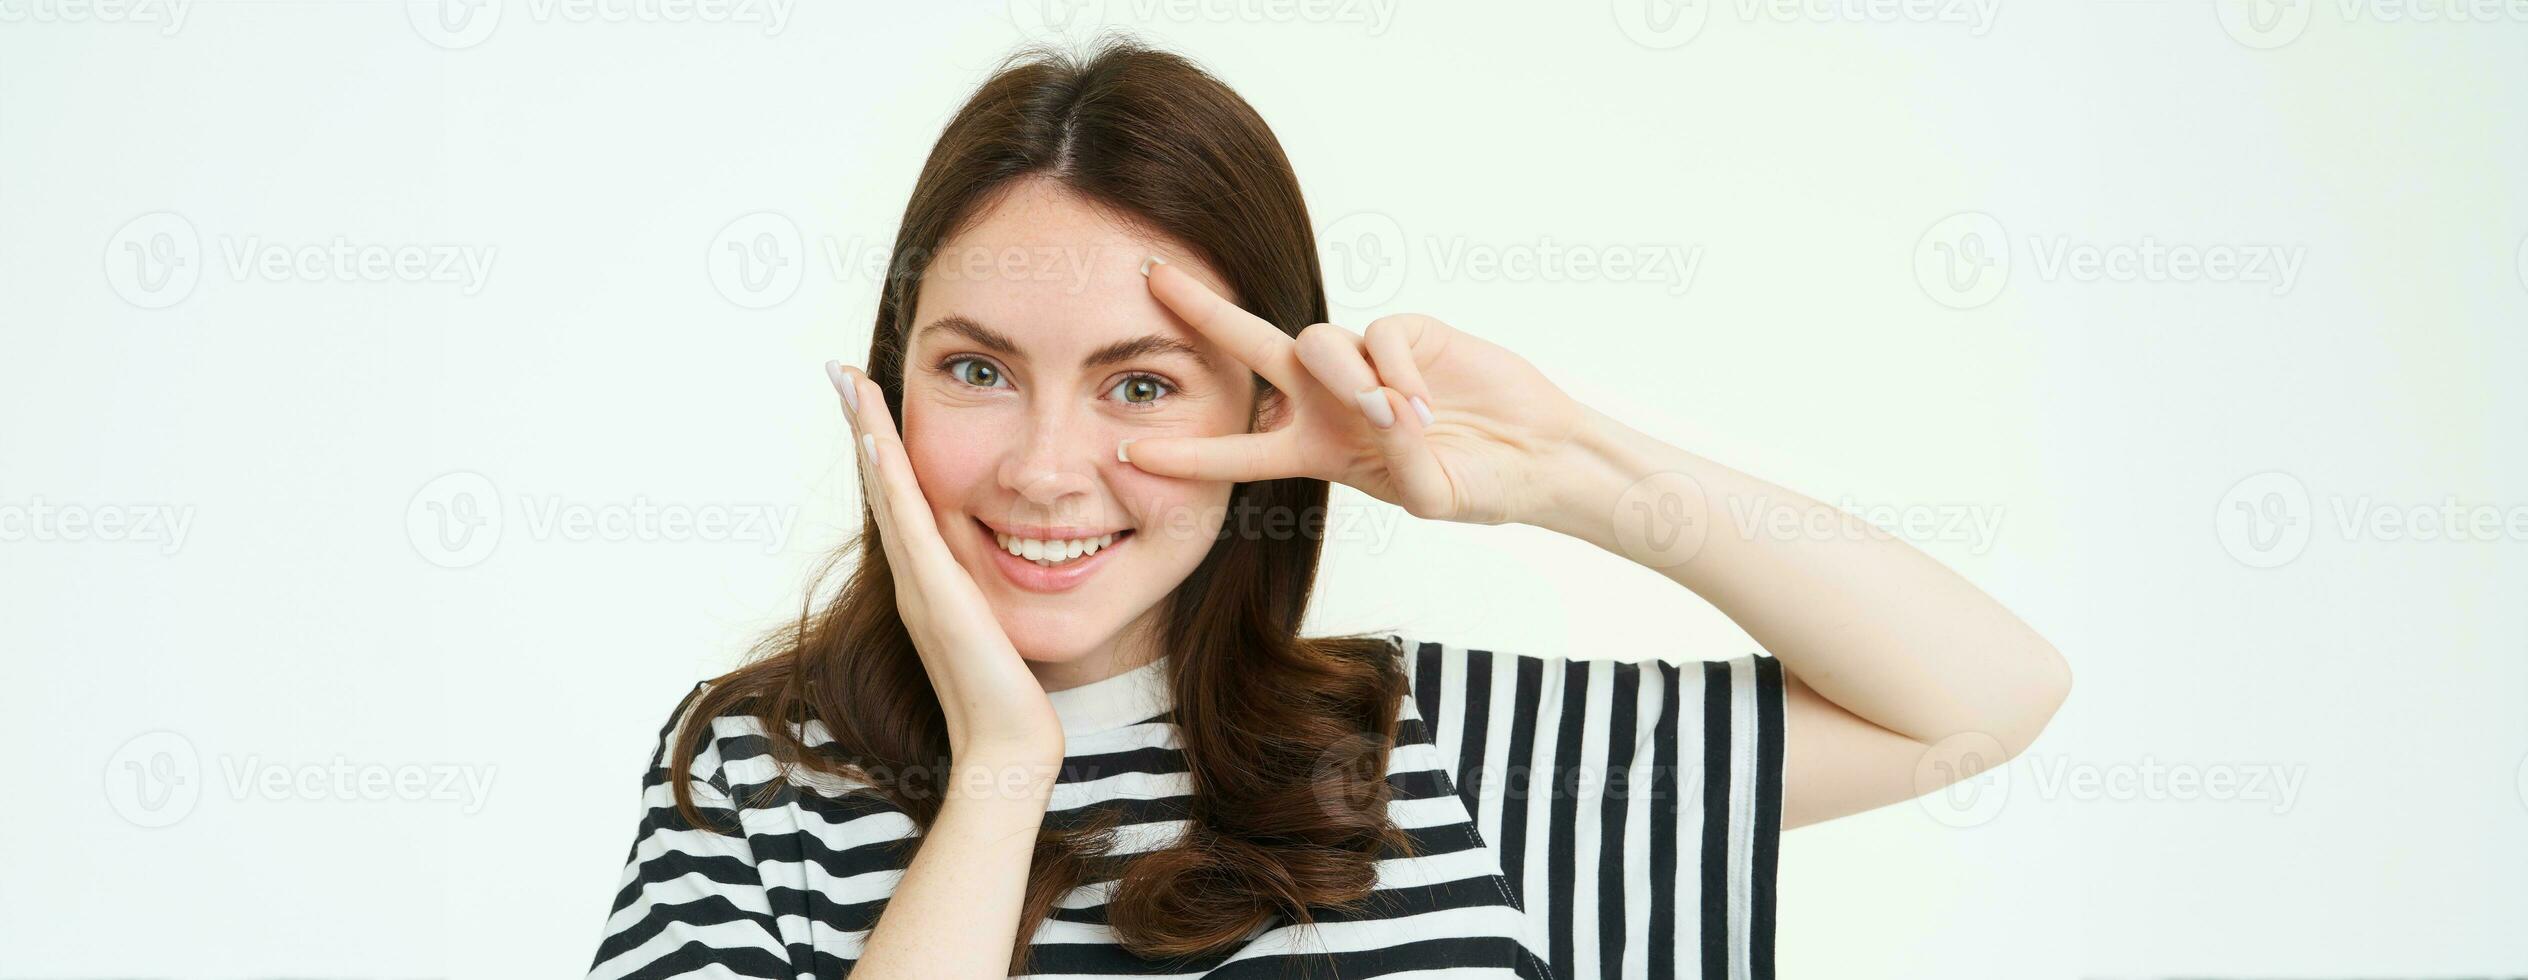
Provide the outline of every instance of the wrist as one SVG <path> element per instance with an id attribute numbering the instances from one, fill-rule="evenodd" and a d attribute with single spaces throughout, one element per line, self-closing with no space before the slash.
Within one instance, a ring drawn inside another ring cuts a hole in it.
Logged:
<path id="1" fill-rule="evenodd" d="M 1581 421 L 1568 440 L 1547 459 L 1538 483 L 1544 488 L 1542 507 L 1528 523 L 1584 540 L 1652 569 L 1670 573 L 1700 552 L 1712 524 L 1702 476 L 1708 475 L 1699 458 L 1583 405 Z"/>
<path id="2" fill-rule="evenodd" d="M 1058 751 L 1048 755 L 1037 749 L 979 749 L 959 752 L 952 759 L 944 794 L 948 799 L 989 799 L 1013 801 L 1032 801 L 1040 807 L 1058 779 L 1063 757 Z"/>
<path id="3" fill-rule="evenodd" d="M 1640 476 L 1633 471 L 1643 469 L 1638 448 L 1632 442 L 1639 433 L 1584 404 L 1580 406 L 1580 420 L 1567 439 L 1547 453 L 1539 462 L 1535 484 L 1540 490 L 1535 508 L 1519 517 L 1517 521 L 1610 547 L 1614 539 L 1612 516 L 1626 486 Z"/>

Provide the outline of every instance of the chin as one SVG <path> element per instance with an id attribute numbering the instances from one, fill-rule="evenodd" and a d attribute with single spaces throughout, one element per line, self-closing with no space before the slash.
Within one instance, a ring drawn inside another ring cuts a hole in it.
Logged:
<path id="1" fill-rule="evenodd" d="M 1085 657 L 1102 642 L 1102 638 L 1080 636 L 1077 630 L 1064 630 L 1058 631 L 1073 638 L 1050 644 L 1020 637 L 1017 631 L 1011 630 L 1011 637 L 1013 645 L 1022 659 L 1032 662 L 1055 664 L 1077 662 Z"/>

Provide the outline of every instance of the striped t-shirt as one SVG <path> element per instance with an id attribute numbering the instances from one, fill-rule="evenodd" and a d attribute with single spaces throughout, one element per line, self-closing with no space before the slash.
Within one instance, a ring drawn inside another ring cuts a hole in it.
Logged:
<path id="1" fill-rule="evenodd" d="M 1140 960 L 1115 942 L 1102 910 L 1113 880 L 1090 881 L 1064 897 L 1032 937 L 1031 977 L 1282 977 L 1771 978 L 1774 892 L 1782 770 L 1782 675 L 1777 661 L 1755 654 L 1724 661 L 1623 663 L 1491 651 L 1391 634 L 1410 679 L 1389 764 L 1392 818 L 1414 847 L 1379 860 L 1376 893 L 1358 910 L 1321 912 L 1314 924 L 1265 927 L 1234 948 L 1195 960 Z M 743 827 L 743 838 L 696 829 L 679 817 L 667 782 L 669 735 L 702 684 L 673 711 L 642 783 L 644 810 L 589 977 L 836 977 L 847 975 L 911 856 L 915 825 L 894 805 L 812 773 L 798 772 L 761 807 L 735 805 L 777 777 L 757 718 L 720 716 L 692 768 L 695 802 L 713 822 Z M 1181 830 L 1188 785 L 1161 661 L 1051 696 L 1066 733 L 1066 761 L 1048 802 L 1048 824 L 1106 807 L 1120 814 L 1115 856 L 1166 846 Z M 819 722 L 798 728 L 810 746 L 830 740 Z"/>

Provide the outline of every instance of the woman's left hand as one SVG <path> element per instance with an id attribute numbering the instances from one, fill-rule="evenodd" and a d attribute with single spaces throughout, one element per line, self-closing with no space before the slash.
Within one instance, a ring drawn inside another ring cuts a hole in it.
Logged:
<path id="1" fill-rule="evenodd" d="M 1277 388 L 1285 400 L 1278 423 L 1267 431 L 1211 437 L 1153 437 L 1132 439 L 1124 452 L 1133 466 L 1153 474 L 1190 479 L 1241 482 L 1303 476 L 1343 483 L 1422 518 L 1484 524 L 1536 522 L 1550 502 L 1547 458 L 1569 444 L 1586 419 L 1586 410 L 1515 353 L 1426 316 L 1400 313 L 1370 322 L 1364 336 L 1327 322 L 1308 326 L 1296 338 L 1219 296 L 1196 278 L 1161 261 L 1148 267 L 1149 287 L 1161 303 Z"/>

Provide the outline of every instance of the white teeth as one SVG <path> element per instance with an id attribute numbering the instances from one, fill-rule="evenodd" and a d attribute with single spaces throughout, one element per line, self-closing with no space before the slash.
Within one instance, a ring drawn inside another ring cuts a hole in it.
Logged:
<path id="1" fill-rule="evenodd" d="M 1095 553 L 1112 544 L 1116 535 L 1111 533 L 1091 538 L 1050 540 L 1018 538 L 994 531 L 996 543 L 1011 554 L 1045 566 L 1049 566 L 1075 560 Z"/>

